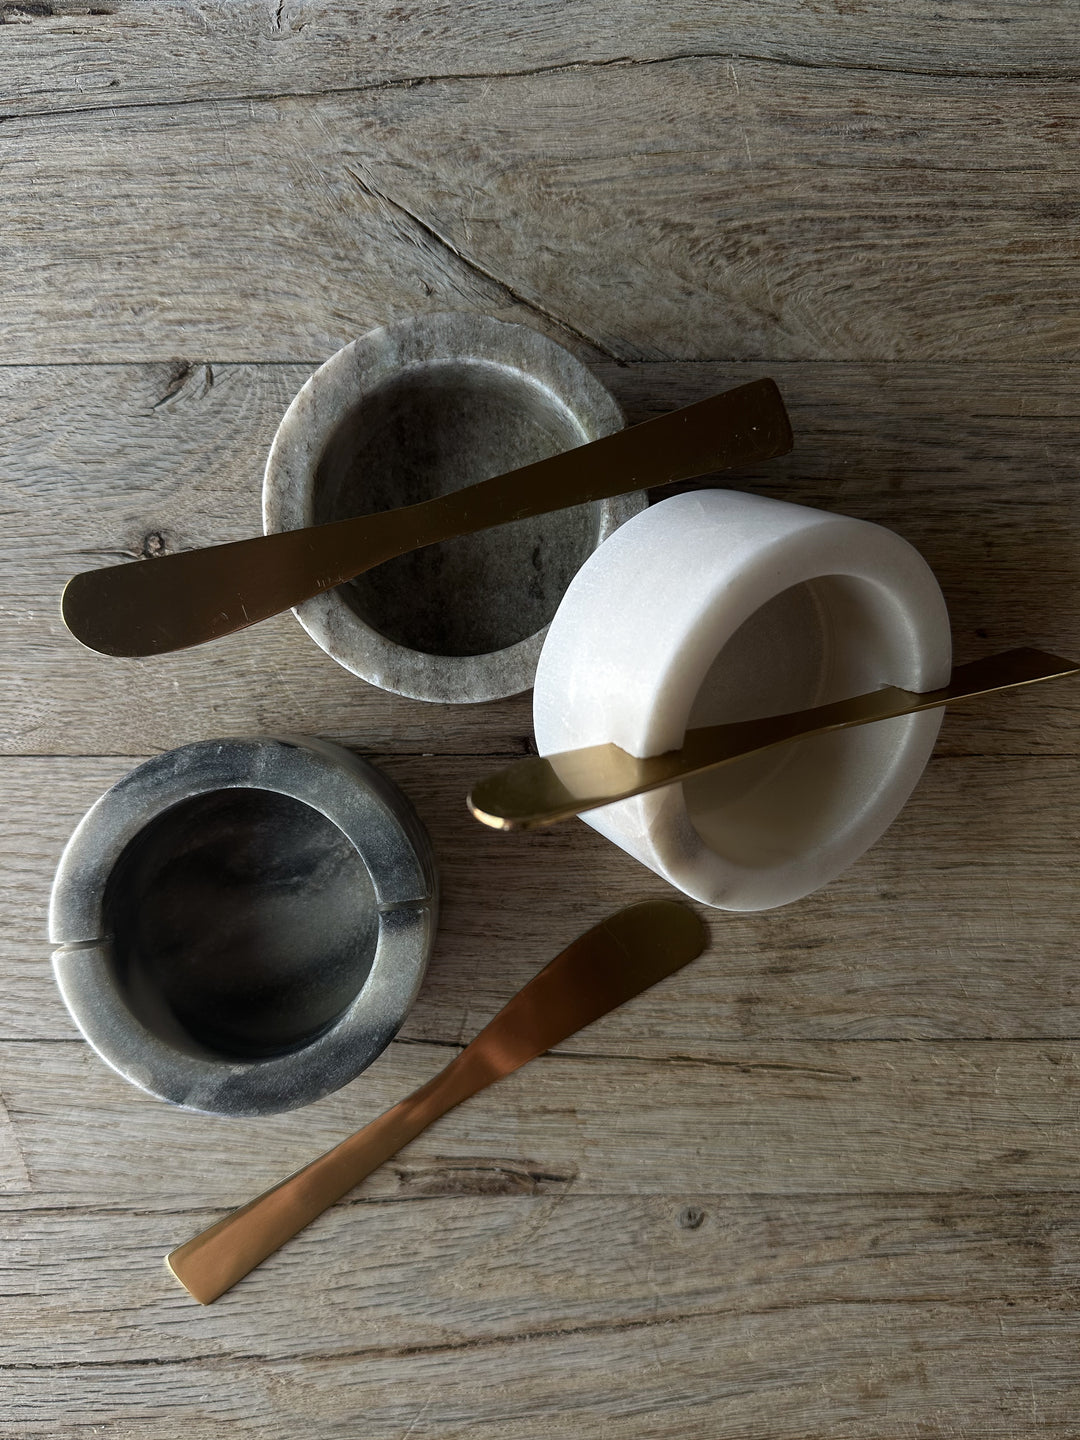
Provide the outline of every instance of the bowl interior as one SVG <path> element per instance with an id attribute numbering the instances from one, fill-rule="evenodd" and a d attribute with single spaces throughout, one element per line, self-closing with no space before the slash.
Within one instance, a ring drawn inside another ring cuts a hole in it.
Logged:
<path id="1" fill-rule="evenodd" d="M 491 361 L 450 359 L 416 364 L 368 392 L 338 426 L 320 458 L 315 474 L 311 521 L 317 524 L 416 502 L 495 476 L 580 444 L 590 438 L 559 396 L 523 372 Z M 506 649 L 548 625 L 571 578 L 599 542 L 600 506 L 586 505 L 515 523 L 418 550 L 380 566 L 339 589 L 342 599 L 366 624 L 399 646 L 433 655 L 470 656 Z"/>
<path id="2" fill-rule="evenodd" d="M 719 651 L 694 702 L 687 728 L 794 711 L 867 692 L 887 682 L 904 655 L 900 616 L 883 589 L 855 577 L 829 575 L 790 587 L 750 616 Z M 835 838 L 857 820 L 884 783 L 894 762 L 895 726 L 908 723 L 901 719 L 815 737 L 741 760 L 684 783 L 684 796 L 692 824 L 710 848 L 746 868 L 782 865 Z"/>
<path id="3" fill-rule="evenodd" d="M 379 916 L 374 889 L 366 867 L 349 839 L 324 814 L 289 796 L 261 789 L 230 788 L 197 795 L 162 813 L 129 844 L 111 873 L 104 900 L 115 977 L 131 1010 L 145 1027 L 180 1050 L 242 1060 L 282 1054 L 300 1047 L 328 1028 L 357 996 L 371 968 L 378 940 Z"/>

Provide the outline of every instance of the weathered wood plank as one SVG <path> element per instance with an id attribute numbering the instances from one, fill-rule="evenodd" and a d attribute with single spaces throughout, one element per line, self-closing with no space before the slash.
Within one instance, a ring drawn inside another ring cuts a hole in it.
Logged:
<path id="1" fill-rule="evenodd" d="M 178 548 L 234 539 L 259 531 L 262 462 L 285 406 L 310 372 L 310 366 L 223 366 L 181 363 L 101 367 L 0 367 L 0 522 L 6 527 L 0 596 L 0 752 L 135 755 L 214 735 L 284 730 L 336 736 L 364 750 L 424 753 L 522 753 L 532 733 L 529 696 L 481 707 L 430 706 L 389 696 L 357 681 L 326 658 L 288 615 L 207 647 L 152 661 L 111 661 L 83 650 L 63 629 L 58 596 L 72 572 L 143 553 L 149 544 Z M 767 372 L 778 376 L 798 435 L 792 456 L 723 482 L 868 518 L 900 531 L 926 555 L 940 579 L 950 608 L 959 660 L 1025 642 L 1080 656 L 1080 495 L 1073 481 L 1080 445 L 1079 372 L 1072 366 L 729 365 L 714 363 L 599 367 L 634 422 Z M 964 709 L 945 725 L 941 752 L 1076 754 L 1080 686 L 1061 683 L 1033 695 Z"/>
<path id="2" fill-rule="evenodd" d="M 583 1053 L 716 1058 L 731 1040 L 885 1038 L 1069 1037 L 1080 1032 L 1080 994 L 1074 973 L 1075 937 L 1080 931 L 1080 891 L 1073 874 L 1080 831 L 1080 766 L 1075 759 L 1015 757 L 934 760 L 905 812 L 877 846 L 834 884 L 793 906 L 752 916 L 707 912 L 713 947 L 673 985 L 643 997 L 568 1048 Z M 413 801 L 432 835 L 441 869 L 442 905 L 437 946 L 425 983 L 402 1034 L 409 1039 L 444 1043 L 465 1041 L 564 944 L 612 910 L 646 897 L 672 895 L 670 887 L 578 821 L 536 835 L 502 835 L 481 827 L 466 813 L 462 797 L 478 765 L 476 759 L 374 756 Z M 52 873 L 64 842 L 85 809 L 132 764 L 129 760 L 41 759 L 0 761 L 7 822 L 0 846 L 6 917 L 0 932 L 0 1035 L 16 1039 L 69 1039 L 76 1033 L 54 989 L 45 934 L 45 909 Z"/>
<path id="3" fill-rule="evenodd" d="M 863 1306 L 863 1332 L 873 1332 L 877 1312 L 894 1307 L 979 1306 L 987 1320 L 1058 1297 L 1063 1305 L 1075 1283 L 1080 1221 L 1077 1197 L 1011 1195 L 736 1197 L 698 1193 L 646 1196 L 547 1195 L 522 1193 L 434 1195 L 389 1203 L 356 1201 L 339 1205 L 212 1309 L 197 1310 L 160 1263 L 163 1250 L 206 1222 L 206 1213 L 26 1209 L 0 1212 L 0 1289 L 7 1322 L 0 1337 L 0 1366 L 26 1364 L 56 1370 L 74 1364 L 188 1360 L 194 1343 L 202 1356 L 282 1359 L 460 1347 L 528 1342 L 535 1334 L 669 1324 L 690 1319 L 715 1332 L 743 1317 L 786 1311 L 793 1317 L 823 1305 Z M 316 1277 L 336 1272 L 331 1304 Z"/>
<path id="4" fill-rule="evenodd" d="M 214 360 L 319 358 L 374 322 L 423 309 L 466 307 L 533 319 L 613 358 L 978 360 L 1062 358 L 1080 355 L 1080 324 L 1072 300 L 1080 243 L 1074 219 L 1077 121 L 1072 84 L 837 72 L 710 56 L 648 66 L 608 67 L 370 92 L 91 112 L 74 125 L 63 115 L 7 120 L 0 185 L 6 282 L 0 339 L 7 360 L 170 359 L 178 350 Z"/>
<path id="5" fill-rule="evenodd" d="M 545 67 L 642 63 L 673 55 L 763 56 L 796 64 L 881 71 L 892 68 L 983 79 L 1012 75 L 1068 75 L 1076 69 L 1080 48 L 1075 11 L 1065 0 L 942 8 L 925 0 L 906 0 L 902 25 L 885 7 L 807 6 L 784 0 L 765 11 L 746 0 L 735 0 L 720 11 L 711 6 L 658 7 L 636 0 L 599 4 L 576 0 L 551 5 L 501 5 L 479 0 L 457 4 L 412 6 L 381 0 L 283 0 L 217 0 L 196 7 L 170 0 L 50 0 L 44 3 L 6 4 L 0 15 L 10 26 L 0 47 L 0 113 L 30 113 L 270 94 L 305 93 L 427 81 L 440 75 L 486 77 Z"/>
<path id="6" fill-rule="evenodd" d="M 520 1175 L 541 1175 L 554 1190 L 595 1195 L 687 1192 L 741 1194 L 1080 1190 L 1074 1155 L 1080 1136 L 1080 1072 L 1073 1046 L 1066 1042 L 733 1042 L 715 1046 L 710 1060 L 642 1059 L 603 1054 L 607 1024 L 600 1021 L 590 1038 L 597 1055 L 561 1053 L 543 1057 L 443 1119 L 369 1179 L 359 1194 L 382 1197 L 477 1188 L 477 1174 L 495 1170 L 494 1187 L 520 1188 Z M 396 1043 L 353 1085 L 295 1114 L 253 1121 L 191 1116 L 137 1093 L 77 1043 L 7 1042 L 0 1045 L 0 1085 L 40 1204 L 135 1209 L 231 1207 L 259 1193 L 374 1117 L 434 1074 L 448 1058 L 447 1047 Z"/>
<path id="7" fill-rule="evenodd" d="M 234 1435 L 269 1440 L 305 1433 L 326 1440 L 353 1440 L 359 1430 L 376 1440 L 439 1436 L 444 1440 L 546 1440 L 555 1433 L 593 1440 L 756 1440 L 764 1431 L 779 1440 L 861 1440 L 904 1432 L 974 1440 L 1073 1437 L 1080 1392 L 1073 1359 L 1080 1330 L 1071 1304 L 864 1306 L 856 1301 L 706 1320 L 695 1317 L 611 1329 L 601 1326 L 537 1335 L 521 1342 L 433 1349 L 411 1346 L 387 1355 L 362 1350 L 321 1358 L 263 1360 L 255 1356 L 209 1356 L 197 1349 L 189 1361 L 74 1365 L 9 1372 L 10 1412 L 20 1434 L 74 1440 L 96 1424 L 108 1435 L 138 1434 L 140 1440 L 175 1440 L 178 1427 L 192 1440 L 212 1440 L 226 1423 Z M 324 1289 L 324 1303 L 335 1304 L 338 1287 Z"/>

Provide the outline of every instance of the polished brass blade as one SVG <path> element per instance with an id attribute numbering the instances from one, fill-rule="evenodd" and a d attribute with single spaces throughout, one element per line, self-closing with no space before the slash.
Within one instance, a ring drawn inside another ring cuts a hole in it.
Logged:
<path id="1" fill-rule="evenodd" d="M 735 467 L 745 467 L 786 453 L 792 446 L 791 426 L 775 382 L 764 378 L 517 470 L 421 503 L 347 520 L 80 573 L 69 581 L 62 599 L 63 619 L 73 635 L 92 650 L 115 656 L 150 656 L 192 646 L 237 631 L 343 583 L 385 561 L 418 548 L 513 521 Z"/>
<path id="2" fill-rule="evenodd" d="M 1034 649 L 1021 648 L 956 667 L 948 685 L 925 694 L 891 687 L 801 711 L 689 730 L 680 749 L 640 759 L 609 743 L 522 760 L 477 782 L 467 798 L 470 811 L 484 824 L 500 830 L 525 830 L 543 827 L 572 816 L 680 781 L 746 756 L 791 741 L 916 712 L 1057 677 L 1078 673 L 1080 665 Z"/>
<path id="3" fill-rule="evenodd" d="M 443 1071 L 396 1106 L 313 1163 L 173 1251 L 166 1259 L 171 1271 L 201 1304 L 211 1303 L 441 1115 L 689 963 L 704 950 L 708 932 L 699 917 L 685 905 L 665 900 L 637 904 L 614 914 L 576 940 L 529 982 Z"/>

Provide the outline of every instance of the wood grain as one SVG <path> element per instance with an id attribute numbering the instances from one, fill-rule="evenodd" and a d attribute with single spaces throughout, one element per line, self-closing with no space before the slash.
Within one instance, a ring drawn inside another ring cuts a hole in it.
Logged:
<path id="1" fill-rule="evenodd" d="M 898 1411 L 937 1434 L 1067 1435 L 1077 1391 L 1067 1353 L 1077 1338 L 1070 1297 L 1075 1284 L 1076 1202 L 1052 1196 L 763 1200 L 670 1194 L 622 1199 L 477 1196 L 342 1208 L 214 1307 L 195 1311 L 158 1262 L 162 1231 L 183 1232 L 198 1216 L 28 1212 L 14 1222 L 0 1214 L 0 1278 L 7 1316 L 4 1377 L 26 1433 L 69 1437 L 94 1420 L 122 1433 L 166 1437 L 180 1412 L 194 1436 L 208 1436 L 222 1414 L 243 1434 L 347 1435 L 362 1415 L 365 1434 L 482 1435 L 563 1433 L 630 1436 L 705 1434 L 760 1435 L 762 1413 L 778 1436 L 887 1434 Z M 34 1274 L 50 1283 L 35 1294 L 20 1290 Z M 978 1362 L 994 1367 L 992 1391 Z"/>
<path id="2" fill-rule="evenodd" d="M 392 1196 L 431 1184 L 440 1192 L 475 1186 L 474 1172 L 496 1169 L 495 1185 L 517 1188 L 520 1173 L 545 1175 L 553 1189 L 604 1195 L 687 1192 L 746 1194 L 1079 1190 L 1074 1154 L 1080 1137 L 1078 1063 L 1071 1042 L 734 1042 L 715 1046 L 710 1060 L 644 1059 L 604 1054 L 601 1024 L 590 1038 L 600 1053 L 547 1055 L 445 1118 L 365 1183 L 363 1194 Z M 444 1046 L 395 1044 L 353 1085 L 295 1115 L 250 1122 L 192 1117 L 132 1090 L 78 1043 L 8 1042 L 0 1051 L 0 1085 L 16 1128 L 38 1201 L 148 1210 L 172 1206 L 231 1208 L 276 1183 L 423 1083 L 450 1058 Z"/>
<path id="3" fill-rule="evenodd" d="M 6 221 L 0 252 L 7 277 L 0 314 L 0 344 L 9 362 L 170 359 L 178 353 L 216 361 L 320 359 L 369 325 L 421 310 L 475 308 L 532 322 L 592 353 L 619 359 L 999 361 L 1078 358 L 1080 334 L 1071 281 L 1078 255 L 1075 184 L 1078 127 L 1071 81 L 839 72 L 712 55 L 655 65 L 600 67 L 366 92 L 87 112 L 75 126 L 62 114 L 5 120 L 0 202 Z"/>
<path id="4" fill-rule="evenodd" d="M 1001 1310 L 950 1305 L 864 1307 L 858 1303 L 704 1321 L 695 1318 L 647 1327 L 541 1334 L 520 1345 L 436 1348 L 269 1361 L 256 1356 L 194 1356 L 188 1362 L 73 1366 L 15 1371 L 12 1388 L 21 1433 L 70 1440 L 103 1419 L 113 1434 L 172 1440 L 180 1417 L 186 1435 L 202 1440 L 219 1434 L 222 1421 L 241 1437 L 305 1432 L 332 1440 L 348 1440 L 360 1430 L 378 1440 L 396 1440 L 404 1434 L 497 1440 L 509 1433 L 524 1440 L 540 1440 L 562 1430 L 590 1440 L 615 1436 L 680 1440 L 692 1433 L 755 1440 L 767 1412 L 770 1436 L 791 1440 L 894 1434 L 897 1413 L 927 1434 L 1011 1439 L 1072 1434 L 1078 1396 L 1074 1369 L 1048 1341 L 1049 1334 L 1074 1351 L 1077 1337 L 1072 1308 L 1035 1303 Z"/>
<path id="5" fill-rule="evenodd" d="M 527 1348 L 531 1337 L 660 1326 L 693 1320 L 734 1326 L 743 1318 L 787 1311 L 790 1318 L 826 1306 L 865 1307 L 867 1360 L 872 1358 L 874 1319 L 890 1307 L 983 1309 L 987 1321 L 1055 1299 L 1063 1310 L 1075 1283 L 1080 1207 L 1075 1196 L 1004 1193 L 958 1196 L 728 1196 L 692 1191 L 640 1196 L 553 1195 L 526 1188 L 503 1192 L 462 1191 L 342 1204 L 214 1307 L 195 1312 L 200 1354 L 221 1359 L 244 1354 L 279 1360 L 336 1356 L 344 1367 L 361 1352 L 373 1360 L 411 1346 L 420 1350 L 501 1344 Z M 64 1213 L 44 1208 L 0 1211 L 0 1291 L 6 1304 L 2 1362 L 56 1369 L 79 1364 L 189 1361 L 182 1290 L 159 1262 L 161 1249 L 205 1221 L 205 1211 L 163 1210 L 147 1213 L 81 1206 Z M 24 1288 L 36 1265 L 47 1269 L 56 1287 L 34 1293 Z M 139 1327 L 127 1326 L 117 1312 L 129 1292 L 140 1317 Z M 331 1302 L 314 1277 L 331 1264 L 337 1272 Z"/>
<path id="6" fill-rule="evenodd" d="M 452 6 L 340 0 L 215 0 L 195 6 L 130 0 L 7 3 L 0 14 L 11 27 L 0 50 L 0 106 L 9 113 L 61 112 L 223 98 L 429 84 L 441 77 L 488 79 L 531 70 L 656 63 L 674 55 L 763 56 L 781 64 L 878 72 L 891 69 L 983 81 L 1007 76 L 1048 77 L 1074 74 L 1080 49 L 1080 28 L 1069 0 L 1045 0 L 1037 7 L 1004 3 L 944 9 L 928 0 L 905 0 L 903 25 L 889 6 L 778 1 L 766 11 L 747 0 L 734 0 L 722 8 L 691 3 L 661 8 L 641 0 L 563 0 L 557 5 L 464 0 Z"/>

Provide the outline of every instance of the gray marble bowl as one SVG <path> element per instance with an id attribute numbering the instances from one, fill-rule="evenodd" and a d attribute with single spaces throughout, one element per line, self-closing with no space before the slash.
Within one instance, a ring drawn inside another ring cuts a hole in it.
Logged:
<path id="1" fill-rule="evenodd" d="M 419 988 L 433 943 L 437 916 L 437 875 L 428 837 L 403 796 L 378 771 L 343 749 L 315 739 L 286 738 L 204 741 L 159 755 L 128 774 L 90 809 L 68 842 L 56 874 L 49 913 L 54 970 L 63 998 L 86 1040 L 109 1065 L 143 1090 L 187 1109 L 226 1115 L 262 1115 L 300 1107 L 344 1085 L 370 1064 L 396 1034 Z"/>
<path id="2" fill-rule="evenodd" d="M 611 433 L 624 425 L 620 408 L 604 386 L 566 349 L 530 328 L 476 315 L 445 313 L 422 316 L 373 330 L 332 356 L 301 389 L 281 422 L 268 459 L 263 490 L 264 529 L 268 534 L 413 503 L 466 486 Z M 481 702 L 520 693 L 531 686 L 546 630 L 571 579 L 593 550 L 622 522 L 645 507 L 646 496 L 637 494 L 522 521 L 412 552 L 297 607 L 296 616 L 321 647 L 348 670 L 382 689 L 427 702 Z"/>

